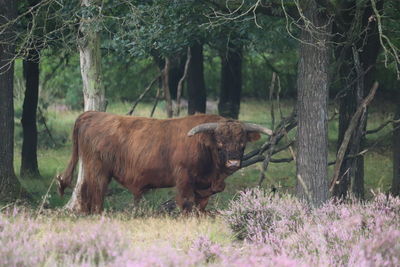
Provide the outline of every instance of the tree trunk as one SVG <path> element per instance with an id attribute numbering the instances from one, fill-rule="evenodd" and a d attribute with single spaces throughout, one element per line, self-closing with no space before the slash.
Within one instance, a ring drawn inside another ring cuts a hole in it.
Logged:
<path id="1" fill-rule="evenodd" d="M 328 17 L 318 9 L 316 2 L 312 1 L 306 1 L 307 5 L 303 10 L 305 15 L 315 27 L 318 27 L 318 32 L 311 33 L 305 28 L 301 31 L 300 58 L 298 68 L 298 99 L 297 104 L 298 118 L 297 141 L 297 157 L 296 161 L 297 173 L 297 184 L 296 189 L 298 197 L 306 200 L 313 206 L 318 206 L 325 202 L 328 198 L 327 156 L 328 154 L 328 130 L 327 126 L 328 118 L 328 96 L 329 80 L 328 73 L 330 50 L 328 42 L 329 42 L 330 25 Z"/>
<path id="2" fill-rule="evenodd" d="M 92 17 L 83 19 L 80 23 L 80 33 L 82 37 L 79 41 L 80 62 L 81 72 L 83 83 L 84 105 L 84 110 L 87 111 L 92 110 L 105 111 L 106 107 L 105 94 L 105 90 L 102 81 L 101 61 L 100 38 L 100 34 L 94 30 L 94 26 L 96 18 L 97 17 L 93 16 Z M 76 211 L 81 211 L 81 189 L 84 177 L 84 171 L 82 167 L 82 162 L 80 160 L 77 182 L 70 200 L 67 204 L 65 208 Z M 99 0 L 81 0 L 81 4 L 84 6 L 91 6 L 98 5 Z"/>
<path id="3" fill-rule="evenodd" d="M 218 107 L 219 113 L 222 116 L 231 118 L 238 119 L 240 107 L 241 92 L 242 86 L 242 47 L 235 47 L 231 42 L 228 45 L 227 51 L 221 55 L 221 80 L 220 95 Z"/>
<path id="4" fill-rule="evenodd" d="M 179 81 L 181 78 L 183 74 L 186 57 L 185 55 L 180 55 L 178 56 L 169 58 L 170 63 L 168 75 L 168 84 L 170 92 L 171 98 L 172 99 L 176 99 L 177 95 L 177 89 Z M 152 53 L 154 61 L 155 61 L 158 67 L 161 71 L 164 69 L 165 65 L 165 59 L 163 58 L 159 55 L 155 53 Z M 161 88 L 162 86 L 162 80 L 161 82 Z"/>
<path id="5" fill-rule="evenodd" d="M 346 3 L 342 17 L 343 18 L 341 26 L 336 33 L 340 40 L 335 41 L 339 44 L 336 48 L 336 55 L 341 58 L 342 67 L 339 71 L 344 82 L 342 88 L 348 88 L 347 92 L 340 100 L 339 115 L 338 149 L 342 142 L 345 132 L 349 125 L 350 120 L 356 110 L 361 98 L 371 89 L 373 83 L 374 71 L 374 66 L 376 62 L 380 47 L 379 38 L 376 22 L 369 19 L 373 13 L 370 3 L 365 6 L 359 6 L 355 1 Z M 364 156 L 362 155 L 355 158 L 347 157 L 352 154 L 357 154 L 362 151 L 365 145 L 365 135 L 361 134 L 359 136 L 356 134 L 352 136 L 351 145 L 346 152 L 339 176 L 339 182 L 335 184 L 333 191 L 333 195 L 339 198 L 346 198 L 350 184 L 354 195 L 360 198 L 364 198 Z M 352 53 L 353 46 L 355 46 L 360 62 L 355 62 Z M 382 9 L 383 5 L 383 1 L 377 1 L 377 8 Z M 366 120 L 358 127 L 361 129 L 366 129 Z M 353 24 L 361 19 L 360 29 Z M 363 87 L 357 90 L 358 85 Z M 355 12 L 356 8 L 360 13 Z M 343 36 L 350 39 L 346 40 Z M 341 46 L 344 42 L 345 46 Z M 359 18 L 356 16 L 363 16 Z"/>
<path id="6" fill-rule="evenodd" d="M 14 140 L 14 115 L 13 92 L 13 81 L 14 67 L 13 58 L 15 50 L 14 39 L 14 32 L 11 25 L 0 34 L 0 97 L 1 101 L 0 110 L 0 201 L 9 201 L 17 198 L 21 188 L 20 184 L 15 175 L 13 164 L 13 158 L 14 154 L 13 150 Z M 16 17 L 16 1 L 0 0 L 0 25 L 3 25 Z"/>
<path id="7" fill-rule="evenodd" d="M 84 106 L 84 110 L 87 111 L 91 110 L 106 111 L 105 90 L 102 81 L 101 58 L 100 41 L 100 37 L 99 33 L 95 32 L 86 32 L 87 36 L 84 38 L 86 43 L 79 47 L 80 57 L 81 74 L 83 82 Z M 82 26 L 87 23 L 81 23 L 81 31 L 85 32 Z"/>
<path id="8" fill-rule="evenodd" d="M 174 59 L 173 63 L 170 68 L 169 75 L 169 82 L 170 94 L 172 99 L 176 99 L 177 97 L 177 92 L 178 84 L 182 76 L 184 71 L 185 61 L 186 60 L 185 56 L 181 56 Z"/>
<path id="9" fill-rule="evenodd" d="M 362 20 L 366 28 L 368 24 L 368 30 L 361 37 L 358 43 L 358 47 L 360 47 L 361 52 L 360 53 L 361 71 L 369 70 L 365 75 L 363 81 L 363 87 L 364 95 L 367 95 L 373 85 L 375 77 L 375 67 L 379 53 L 381 48 L 379 38 L 378 26 L 375 20 L 370 21 L 371 16 L 373 16 L 374 12 L 369 2 L 368 3 L 365 9 Z M 357 157 L 357 165 L 352 186 L 352 191 L 355 196 L 362 199 L 364 198 L 364 155 Z M 357 153 L 364 150 L 366 142 L 366 136 L 362 134 L 360 141 L 359 150 L 355 152 Z M 376 6 L 379 11 L 382 11 L 384 2 L 383 0 L 376 0 Z M 365 131 L 367 126 L 368 108 L 365 115 L 365 121 L 361 128 Z"/>
<path id="10" fill-rule="evenodd" d="M 393 195 L 395 196 L 399 196 L 400 194 L 400 123 L 394 123 L 393 126 L 394 129 L 393 134 L 393 167 L 393 171 L 392 190 L 391 190 Z M 396 107 L 395 120 L 400 120 L 400 88 L 397 88 L 397 103 Z"/>
<path id="11" fill-rule="evenodd" d="M 21 156 L 21 166 L 20 173 L 21 177 L 38 177 L 40 176 L 37 157 L 37 121 L 36 117 L 37 111 L 39 87 L 39 53 L 35 48 L 31 48 L 27 57 L 23 62 L 23 68 L 26 84 L 26 88 L 23 106 L 23 109 L 21 122 L 23 130 L 23 140 Z"/>
<path id="12" fill-rule="evenodd" d="M 188 101 L 188 114 L 191 115 L 197 112 L 204 113 L 206 112 L 206 92 L 204 79 L 203 60 L 203 48 L 201 44 L 196 44 L 191 47 L 191 60 L 189 65 L 187 81 Z"/>

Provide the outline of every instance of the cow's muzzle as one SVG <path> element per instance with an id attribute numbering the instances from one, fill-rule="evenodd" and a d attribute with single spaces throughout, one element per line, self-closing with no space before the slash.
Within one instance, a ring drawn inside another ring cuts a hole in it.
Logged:
<path id="1" fill-rule="evenodd" d="M 227 160 L 225 165 L 226 165 L 227 168 L 240 168 L 241 162 L 240 160 Z"/>

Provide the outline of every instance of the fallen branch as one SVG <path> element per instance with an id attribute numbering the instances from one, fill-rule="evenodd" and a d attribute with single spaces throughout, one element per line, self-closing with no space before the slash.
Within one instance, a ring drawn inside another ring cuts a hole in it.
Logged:
<path id="1" fill-rule="evenodd" d="M 142 93 L 138 98 L 133 104 L 131 109 L 130 110 L 127 114 L 128 115 L 132 115 L 136 107 L 143 98 L 150 90 L 153 86 L 154 83 L 160 78 L 161 74 L 158 74 L 150 83 L 148 86 Z"/>
<path id="2" fill-rule="evenodd" d="M 297 123 L 296 113 L 294 112 L 288 117 L 283 119 L 279 124 L 274 131 L 272 136 L 270 136 L 269 140 L 265 143 L 259 148 L 252 151 L 244 155 L 243 158 L 242 167 L 246 167 L 259 162 L 263 162 L 263 169 L 265 172 L 268 166 L 269 162 L 279 163 L 282 160 L 272 160 L 272 155 L 276 154 L 290 147 L 294 142 L 290 142 L 284 146 L 276 149 L 276 146 L 287 133 L 291 130 L 296 127 Z"/>
<path id="3" fill-rule="evenodd" d="M 352 135 L 358 124 L 360 118 L 366 109 L 368 105 L 374 97 L 379 84 L 378 82 L 375 82 L 372 87 L 369 94 L 361 103 L 354 114 L 344 135 L 342 143 L 339 149 L 337 154 L 337 158 L 334 170 L 334 173 L 329 190 L 332 191 L 334 187 L 338 180 L 339 176 L 340 169 L 343 162 L 346 151 L 350 141 Z"/>
<path id="4" fill-rule="evenodd" d="M 265 161 L 266 157 L 263 155 L 258 155 L 248 160 L 242 164 L 241 168 L 247 167 L 256 163 Z M 269 162 L 274 163 L 287 163 L 292 161 L 295 159 L 292 157 L 288 158 L 277 158 L 279 159 L 271 158 L 270 157 Z"/>

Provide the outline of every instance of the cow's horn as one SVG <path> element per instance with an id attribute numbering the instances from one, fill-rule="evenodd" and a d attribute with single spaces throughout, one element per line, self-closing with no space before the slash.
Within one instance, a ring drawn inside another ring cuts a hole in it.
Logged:
<path id="1" fill-rule="evenodd" d="M 205 124 L 201 124 L 197 126 L 196 126 L 189 131 L 187 135 L 190 136 L 192 136 L 198 133 L 209 131 L 212 131 L 216 129 L 218 125 L 218 123 L 203 123 Z"/>
<path id="2" fill-rule="evenodd" d="M 244 123 L 243 122 L 244 128 L 246 131 L 250 131 L 257 132 L 269 135 L 271 136 L 273 133 L 273 131 L 272 130 L 256 124 L 248 123 Z"/>

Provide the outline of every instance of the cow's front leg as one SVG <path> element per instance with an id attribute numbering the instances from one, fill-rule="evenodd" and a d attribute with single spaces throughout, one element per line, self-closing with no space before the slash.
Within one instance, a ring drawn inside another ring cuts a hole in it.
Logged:
<path id="1" fill-rule="evenodd" d="M 192 211 L 194 206 L 195 200 L 193 185 L 189 180 L 190 179 L 181 179 L 181 180 L 176 186 L 177 190 L 176 201 L 178 206 L 179 206 L 183 213 L 188 213 Z"/>
<path id="2" fill-rule="evenodd" d="M 209 201 L 209 197 L 201 197 L 196 195 L 195 202 L 197 207 L 200 212 L 204 213 L 205 211 L 205 209 Z"/>

